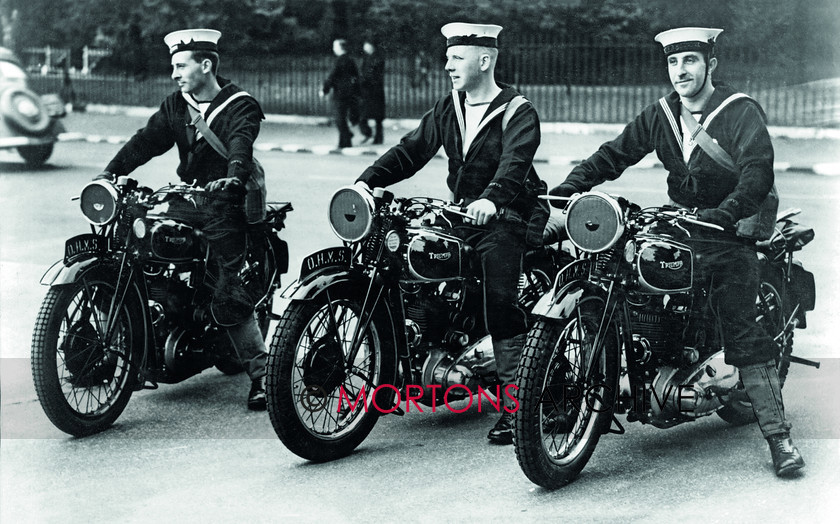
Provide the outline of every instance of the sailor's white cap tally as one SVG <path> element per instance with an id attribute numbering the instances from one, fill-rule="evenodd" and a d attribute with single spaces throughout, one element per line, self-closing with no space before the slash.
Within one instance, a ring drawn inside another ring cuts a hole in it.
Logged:
<path id="1" fill-rule="evenodd" d="M 477 24 L 458 22 L 445 24 L 440 31 L 447 40 L 447 47 L 463 45 L 498 48 L 497 39 L 500 32 L 503 28 L 501 26 L 490 24 Z"/>
<path id="2" fill-rule="evenodd" d="M 168 47 L 171 55 L 181 51 L 191 51 L 198 50 L 218 52 L 217 44 L 222 32 L 211 29 L 188 29 L 171 32 L 164 37 L 164 41 Z"/>
<path id="3" fill-rule="evenodd" d="M 669 55 L 674 53 L 690 51 L 699 51 L 707 53 L 712 51 L 717 37 L 724 29 L 695 27 L 685 27 L 668 30 L 660 33 L 655 36 L 654 40 L 663 46 L 665 54 Z"/>

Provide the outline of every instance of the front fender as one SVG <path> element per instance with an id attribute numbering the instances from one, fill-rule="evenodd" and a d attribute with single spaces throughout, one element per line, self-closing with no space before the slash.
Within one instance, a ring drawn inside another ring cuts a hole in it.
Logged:
<path id="1" fill-rule="evenodd" d="M 278 317 L 283 315 L 289 305 L 296 302 L 317 300 L 327 290 L 337 288 L 357 294 L 360 299 L 364 298 L 370 286 L 370 279 L 360 273 L 344 267 L 330 267 L 318 271 L 290 284 L 274 301 L 274 312 Z M 397 358 L 407 358 L 403 355 L 408 355 L 405 336 L 404 321 L 402 317 L 401 307 L 394 303 L 400 299 L 386 290 L 374 313 L 377 317 L 387 324 L 387 338 Z M 397 377 L 391 377 L 391 384 L 395 381 Z"/>
<path id="2" fill-rule="evenodd" d="M 538 301 L 533 310 L 533 314 L 539 317 L 553 319 L 557 320 L 567 318 L 585 295 L 590 295 L 594 294 L 603 295 L 605 292 L 602 288 L 585 280 L 573 280 L 546 294 Z"/>
<path id="3" fill-rule="evenodd" d="M 45 272 L 40 281 L 40 285 L 51 286 L 69 284 L 77 281 L 80 274 L 92 266 L 100 262 L 100 258 L 94 257 L 75 262 L 67 267 L 62 260 L 57 261 Z"/>
<path id="4" fill-rule="evenodd" d="M 356 273 L 352 272 L 345 267 L 329 267 L 316 272 L 294 281 L 288 286 L 283 291 L 274 301 L 274 313 L 279 316 L 283 314 L 288 305 L 297 301 L 312 301 L 328 288 L 340 286 L 356 288 L 359 293 L 364 293 L 369 282 L 368 278 L 360 278 Z"/>

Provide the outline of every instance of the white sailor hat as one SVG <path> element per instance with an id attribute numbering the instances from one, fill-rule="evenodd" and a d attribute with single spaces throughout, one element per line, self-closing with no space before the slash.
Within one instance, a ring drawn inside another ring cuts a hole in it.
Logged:
<path id="1" fill-rule="evenodd" d="M 501 26 L 489 24 L 475 24 L 459 22 L 445 24 L 440 31 L 447 40 L 447 47 L 459 45 L 465 45 L 497 48 L 497 36 L 503 28 Z"/>
<path id="2" fill-rule="evenodd" d="M 168 47 L 171 55 L 181 51 L 186 51 L 201 50 L 218 52 L 217 44 L 221 34 L 219 31 L 211 29 L 188 29 L 171 32 L 164 37 L 164 41 Z"/>
<path id="3" fill-rule="evenodd" d="M 712 52 L 716 38 L 724 29 L 693 27 L 685 27 L 668 30 L 660 33 L 655 36 L 654 40 L 662 44 L 666 55 L 681 52 L 691 51 Z"/>

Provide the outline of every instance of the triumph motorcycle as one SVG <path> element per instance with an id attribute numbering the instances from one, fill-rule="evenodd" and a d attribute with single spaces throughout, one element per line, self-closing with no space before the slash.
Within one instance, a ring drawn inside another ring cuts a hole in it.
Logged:
<path id="1" fill-rule="evenodd" d="M 329 222 L 344 245 L 315 252 L 303 260 L 299 279 L 281 295 L 286 304 L 269 349 L 267 384 L 267 408 L 274 430 L 289 450 L 310 461 L 327 461 L 348 455 L 365 439 L 382 413 L 405 414 L 400 404 L 401 392 L 427 406 L 439 406 L 489 390 L 488 400 L 500 395 L 492 344 L 485 328 L 480 262 L 476 253 L 452 230 L 468 216 L 460 206 L 427 197 L 399 198 L 379 187 L 372 194 L 355 186 L 337 190 L 329 206 Z M 520 278 L 520 305 L 528 311 L 548 289 L 564 257 L 572 258 L 553 245 L 527 252 Z"/>
<path id="2" fill-rule="evenodd" d="M 552 288 L 533 309 L 537 319 L 528 336 L 517 375 L 519 408 L 515 415 L 515 451 L 522 470 L 532 482 L 552 490 L 572 481 L 587 464 L 602 434 L 625 432 L 616 415 L 626 414 L 626 420 L 666 428 L 714 414 L 735 425 L 756 420 L 736 368 L 725 363 L 720 332 L 706 292 L 693 279 L 693 251 L 684 242 L 692 228 L 718 226 L 699 221 L 690 211 L 666 207 L 642 208 L 621 198 L 594 191 L 572 197 L 565 210 L 565 230 L 579 257 L 561 270 Z M 819 363 L 792 355 L 794 329 L 806 327 L 805 313 L 815 307 L 815 279 L 793 256 L 814 238 L 814 231 L 792 221 L 799 210 L 788 210 L 778 214 L 775 234 L 755 247 L 760 261 L 760 290 L 756 298 L 758 323 L 773 337 L 778 349 L 776 364 L 783 386 L 791 362 L 819 367 Z"/>
<path id="3" fill-rule="evenodd" d="M 129 177 L 120 177 L 116 183 L 101 179 L 85 185 L 79 198 L 82 213 L 91 225 L 91 231 L 66 240 L 63 260 L 56 262 L 40 281 L 49 287 L 37 317 L 32 340 L 32 372 L 38 399 L 48 418 L 59 429 L 76 437 L 96 433 L 110 426 L 123 411 L 134 391 L 157 388 L 159 383 L 178 383 L 212 366 L 229 375 L 243 370 L 222 328 L 214 323 L 208 310 L 215 276 L 205 267 L 209 247 L 200 230 L 165 213 L 169 205 L 195 205 L 195 196 L 205 194 L 202 188 L 183 184 L 169 185 L 154 191 Z M 248 250 L 240 278 L 257 305 L 255 309 L 261 330 L 266 335 L 271 318 L 274 293 L 288 267 L 288 245 L 278 235 L 292 206 L 288 203 L 268 203 L 266 220 L 248 226 Z"/>

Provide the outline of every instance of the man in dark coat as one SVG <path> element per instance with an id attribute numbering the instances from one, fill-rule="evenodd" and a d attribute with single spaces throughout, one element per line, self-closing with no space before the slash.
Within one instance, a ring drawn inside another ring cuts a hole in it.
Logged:
<path id="1" fill-rule="evenodd" d="M 361 69 L 361 117 L 359 126 L 364 138 L 363 143 L 371 139 L 373 133 L 369 125 L 369 120 L 375 120 L 375 133 L 373 137 L 373 144 L 383 144 L 383 128 L 382 123 L 385 116 L 385 91 L 384 84 L 385 62 L 373 38 L 367 38 L 363 45 L 364 57 Z"/>
<path id="2" fill-rule="evenodd" d="M 347 42 L 343 39 L 338 39 L 333 42 L 333 51 L 337 59 L 331 72 L 323 85 L 320 95 L 325 96 L 332 91 L 336 123 L 339 133 L 339 148 L 352 147 L 351 139 L 353 135 L 349 129 L 348 120 L 350 124 L 356 124 L 359 117 L 359 76 L 358 69 L 354 61 L 347 53 Z"/>
<path id="3" fill-rule="evenodd" d="M 668 172 L 667 185 L 669 198 L 680 207 L 697 208 L 700 219 L 722 227 L 723 232 L 695 226 L 689 241 L 695 253 L 695 275 L 704 282 L 722 328 L 726 363 L 739 367 L 744 390 L 750 400 L 763 435 L 768 442 L 777 476 L 788 475 L 804 466 L 804 461 L 790 440 L 774 358 L 778 351 L 775 342 L 758 324 L 755 303 L 759 285 L 759 267 L 753 239 L 738 236 L 735 223 L 757 213 L 770 192 L 774 182 L 773 163 L 774 154 L 762 108 L 754 100 L 723 85 L 714 86 L 711 76 L 717 65 L 714 49 L 715 40 L 722 29 L 692 28 L 671 29 L 656 36 L 667 56 L 669 76 L 675 91 L 642 111 L 617 138 L 602 145 L 598 151 L 572 170 L 564 182 L 550 191 L 552 195 L 563 197 L 588 190 L 604 181 L 616 179 L 627 168 L 654 150 Z M 698 121 L 735 164 L 733 171 L 716 160 L 713 146 L 700 146 L 692 132 Z"/>
<path id="4" fill-rule="evenodd" d="M 525 312 L 518 306 L 518 288 L 523 256 L 527 246 L 541 244 L 549 207 L 536 198 L 547 189 L 533 168 L 532 161 L 540 141 L 540 127 L 537 112 L 516 90 L 495 81 L 494 68 L 498 56 L 497 37 L 502 28 L 496 25 L 453 23 L 444 26 L 441 31 L 447 39 L 447 59 L 445 68 L 451 79 L 454 91 L 440 99 L 422 119 L 418 128 L 404 136 L 399 144 L 390 149 L 359 177 L 358 182 L 368 187 L 383 187 L 413 176 L 443 147 L 449 160 L 447 183 L 454 201 L 463 201 L 472 220 L 455 230 L 479 253 L 483 272 L 486 326 L 492 338 L 497 370 L 505 400 L 502 416 L 487 436 L 495 443 L 511 444 L 513 435 L 513 415 L 516 409 L 514 378 L 528 329 Z"/>
<path id="5" fill-rule="evenodd" d="M 227 79 L 217 76 L 219 57 L 217 46 L 220 32 L 207 29 L 193 29 L 173 32 L 164 37 L 171 53 L 172 75 L 180 89 L 168 96 L 146 124 L 120 150 L 98 178 L 113 178 L 127 174 L 177 145 L 180 162 L 176 172 L 183 181 L 203 186 L 206 191 L 194 209 L 181 209 L 179 216 L 200 227 L 211 246 L 208 267 L 217 278 L 210 311 L 217 324 L 224 327 L 235 351 L 252 381 L 247 404 L 249 409 L 265 410 L 266 400 L 263 384 L 267 355 L 264 341 L 253 310 L 253 300 L 242 285 L 239 273 L 245 260 L 247 220 L 245 212 L 245 185 L 253 171 L 253 146 L 264 115 L 257 101 Z M 228 149 L 228 158 L 224 157 L 212 147 L 196 128 L 188 106 L 200 113 L 210 128 Z"/>

